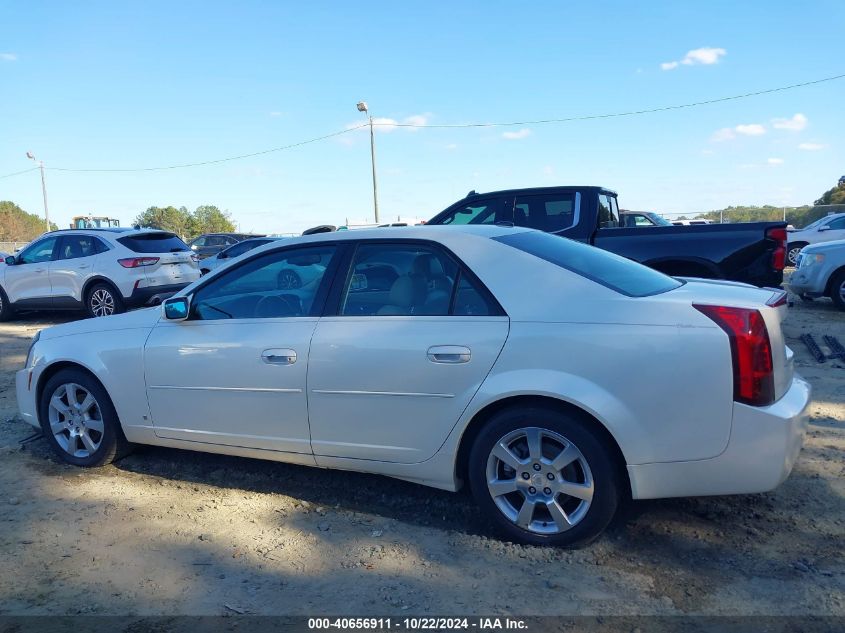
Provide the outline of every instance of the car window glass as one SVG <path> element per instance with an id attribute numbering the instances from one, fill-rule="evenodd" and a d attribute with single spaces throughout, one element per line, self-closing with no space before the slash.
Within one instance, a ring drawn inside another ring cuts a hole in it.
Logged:
<path id="1" fill-rule="evenodd" d="M 314 301 L 328 266 L 336 250 L 334 246 L 316 246 L 265 254 L 234 268 L 215 278 L 196 292 L 192 299 L 192 313 L 194 319 L 203 320 L 293 317 L 311 316 L 314 309 Z"/>
<path id="2" fill-rule="evenodd" d="M 110 247 L 104 242 L 98 238 L 93 238 L 95 251 L 97 253 L 102 253 L 108 251 Z"/>
<path id="3" fill-rule="evenodd" d="M 53 255 L 53 251 L 58 239 L 57 237 L 50 237 L 36 243 L 24 250 L 19 257 L 19 261 L 25 264 L 45 262 L 51 260 Z"/>
<path id="4" fill-rule="evenodd" d="M 441 224 L 465 225 L 468 224 L 494 224 L 498 222 L 511 221 L 511 218 L 505 216 L 505 199 L 492 199 L 480 200 L 481 199 L 468 202 L 457 207 L 440 221 Z"/>
<path id="5" fill-rule="evenodd" d="M 142 233 L 118 238 L 118 242 L 137 253 L 157 253 L 180 252 L 189 250 L 187 245 L 175 234 L 164 232 L 152 232 L 150 233 Z"/>
<path id="6" fill-rule="evenodd" d="M 456 316 L 489 316 L 498 314 L 499 310 L 488 302 L 485 294 L 481 290 L 474 280 L 470 279 L 468 275 L 461 273 L 459 277 L 458 285 L 456 291 L 452 310 L 452 314 Z"/>
<path id="7" fill-rule="evenodd" d="M 94 237 L 85 235 L 67 235 L 62 238 L 58 259 L 72 259 L 91 256 L 97 253 Z"/>
<path id="8" fill-rule="evenodd" d="M 207 238 L 203 237 L 202 237 L 195 239 L 190 245 L 198 247 L 202 247 L 206 246 L 206 242 Z"/>
<path id="9" fill-rule="evenodd" d="M 574 225 L 576 221 L 576 199 L 575 192 L 563 192 L 550 195 L 517 196 L 514 207 L 514 224 L 549 232 L 564 230 Z"/>
<path id="10" fill-rule="evenodd" d="M 457 264 L 438 249 L 419 244 L 364 244 L 357 249 L 341 305 L 341 314 L 345 316 L 425 316 L 448 315 L 452 293 L 458 270 Z"/>
<path id="11" fill-rule="evenodd" d="M 845 217 L 841 217 L 831 221 L 826 225 L 833 229 L 837 230 L 840 229 L 845 229 Z"/>
<path id="12" fill-rule="evenodd" d="M 614 216 L 614 214 L 610 197 L 604 194 L 600 194 L 598 197 L 598 224 L 599 228 L 615 228 L 619 226 L 618 210 Z"/>

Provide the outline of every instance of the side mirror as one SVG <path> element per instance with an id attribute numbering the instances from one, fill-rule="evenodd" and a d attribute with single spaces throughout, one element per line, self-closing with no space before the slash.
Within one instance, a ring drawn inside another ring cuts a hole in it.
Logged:
<path id="1" fill-rule="evenodd" d="M 4 261 L 6 265 L 11 266 L 16 264 L 16 258 L 13 256 L 9 256 L 5 257 Z"/>
<path id="2" fill-rule="evenodd" d="M 198 246 L 194 244 L 190 246 L 191 250 L 195 251 L 198 250 Z"/>
<path id="3" fill-rule="evenodd" d="M 830 230 L 832 228 L 828 225 L 824 225 L 818 228 L 818 232 Z"/>
<path id="4" fill-rule="evenodd" d="M 190 302 L 189 297 L 173 297 L 165 300 L 162 305 L 164 318 L 168 320 L 179 321 L 187 320 L 189 314 Z"/>

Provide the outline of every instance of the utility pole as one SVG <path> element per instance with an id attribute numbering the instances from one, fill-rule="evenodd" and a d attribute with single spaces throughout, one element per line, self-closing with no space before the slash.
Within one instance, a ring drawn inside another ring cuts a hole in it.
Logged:
<path id="1" fill-rule="evenodd" d="M 373 183 L 374 213 L 375 223 L 379 225 L 379 218 L 376 171 L 374 136 L 373 118 L 368 111 L 368 106 L 366 102 L 362 101 L 357 104 L 358 111 L 366 114 L 368 118 L 370 132 L 371 150 L 372 177 Z"/>
<path id="2" fill-rule="evenodd" d="M 45 221 L 47 226 L 47 231 L 51 231 L 48 208 L 45 175 L 44 165 L 43 161 L 37 160 L 31 151 L 26 153 L 27 157 L 39 163 L 40 172 L 42 187 L 42 191 Z"/>

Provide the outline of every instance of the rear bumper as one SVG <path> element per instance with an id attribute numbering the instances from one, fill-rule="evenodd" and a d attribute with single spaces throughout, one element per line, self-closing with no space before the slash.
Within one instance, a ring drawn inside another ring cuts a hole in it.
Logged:
<path id="1" fill-rule="evenodd" d="M 128 307 L 139 307 L 155 305 L 174 295 L 188 285 L 188 283 L 139 287 L 134 289 L 129 297 L 124 300 Z"/>
<path id="2" fill-rule="evenodd" d="M 801 449 L 808 422 L 811 386 L 796 374 L 789 390 L 779 401 L 767 407 L 752 407 L 735 402 L 730 440 L 724 452 L 715 458 L 704 460 L 633 465 L 627 467 L 632 488 L 632 496 L 636 499 L 737 494 L 765 492 L 778 486 L 787 478 Z"/>

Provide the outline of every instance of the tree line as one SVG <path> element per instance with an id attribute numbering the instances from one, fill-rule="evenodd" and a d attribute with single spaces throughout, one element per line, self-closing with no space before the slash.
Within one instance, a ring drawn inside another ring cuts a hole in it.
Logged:
<path id="1" fill-rule="evenodd" d="M 44 219 L 38 215 L 26 212 L 16 204 L 10 201 L 0 201 L 0 242 L 28 242 L 46 231 L 47 227 Z M 57 226 L 51 223 L 50 230 L 55 230 Z"/>
<path id="2" fill-rule="evenodd" d="M 204 233 L 227 232 L 234 232 L 236 227 L 228 211 L 222 211 L 215 205 L 201 205 L 192 212 L 183 206 L 178 208 L 173 206 L 161 207 L 152 206 L 141 213 L 133 220 L 133 225 L 137 225 L 147 228 L 154 228 L 169 231 L 175 233 L 184 239 L 191 238 Z"/>

